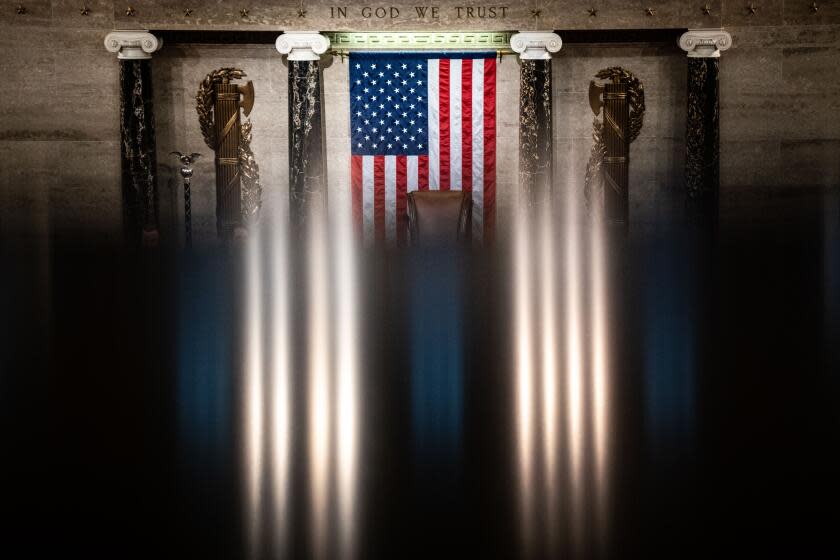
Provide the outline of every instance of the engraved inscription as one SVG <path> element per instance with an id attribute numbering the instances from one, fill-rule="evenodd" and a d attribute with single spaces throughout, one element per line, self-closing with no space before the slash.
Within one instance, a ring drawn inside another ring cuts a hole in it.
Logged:
<path id="1" fill-rule="evenodd" d="M 455 6 L 456 18 L 461 19 L 498 19 L 505 18 L 508 6 Z"/>
<path id="2" fill-rule="evenodd" d="M 354 8 L 347 6 L 333 6 L 329 7 L 331 19 L 346 19 L 354 17 L 360 17 L 364 19 L 388 19 L 393 20 L 402 19 L 436 20 L 441 18 L 441 7 L 436 5 L 415 5 L 413 9 L 402 12 L 398 6 L 365 6 Z M 450 8 L 452 16 L 456 19 L 466 20 L 473 19 L 506 19 L 509 6 L 504 5 L 492 6 L 471 6 L 463 5 Z"/>

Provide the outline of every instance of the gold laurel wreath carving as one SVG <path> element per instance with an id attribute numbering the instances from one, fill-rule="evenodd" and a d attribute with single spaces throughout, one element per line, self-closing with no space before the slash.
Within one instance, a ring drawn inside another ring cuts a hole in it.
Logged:
<path id="1" fill-rule="evenodd" d="M 252 124 L 250 120 L 244 118 L 240 130 L 239 153 L 240 172 L 242 177 L 241 200 L 243 218 L 248 222 L 252 222 L 257 218 L 261 204 L 261 188 L 259 168 L 251 148 L 252 134 Z M 213 116 L 214 94 L 214 84 L 246 77 L 246 73 L 240 69 L 229 67 L 225 67 L 213 71 L 207 74 L 200 84 L 196 96 L 196 109 L 203 138 L 207 146 L 214 151 L 218 148 Z"/>
<path id="2" fill-rule="evenodd" d="M 623 83 L 627 85 L 627 100 L 629 108 L 628 139 L 628 144 L 633 142 L 639 135 L 643 125 L 645 110 L 645 98 L 643 86 L 639 79 L 630 71 L 620 67 L 610 67 L 597 72 L 595 77 L 602 80 L 609 80 L 615 83 Z M 593 122 L 593 144 L 585 174 L 584 189 L 584 194 L 587 206 L 592 209 L 593 192 L 597 189 L 599 193 L 605 184 L 603 173 L 603 160 L 606 154 L 606 148 L 603 138 L 603 125 L 596 117 Z"/>

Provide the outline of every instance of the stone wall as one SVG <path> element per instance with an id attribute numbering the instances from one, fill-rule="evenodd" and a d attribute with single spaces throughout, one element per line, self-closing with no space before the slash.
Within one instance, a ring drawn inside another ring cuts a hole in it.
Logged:
<path id="1" fill-rule="evenodd" d="M 578 0 L 531 1 L 510 6 L 504 17 L 458 18 L 456 8 L 478 4 L 440 1 L 437 18 L 417 18 L 415 3 L 396 1 L 386 5 L 399 7 L 400 18 L 363 17 L 359 3 L 348 3 L 348 18 L 330 18 L 331 2 L 305 2 L 306 17 L 297 17 L 301 2 L 252 0 L 237 3 L 198 0 L 189 3 L 193 14 L 185 17 L 182 5 L 170 0 L 88 0 L 89 15 L 81 16 L 79 2 L 67 0 L 4 0 L 0 5 L 0 72 L 5 82 L 0 91 L 0 235 L 83 235 L 97 238 L 120 235 L 122 218 L 119 182 L 118 61 L 102 47 L 105 34 L 114 28 L 281 31 L 285 29 L 352 30 L 505 30 L 551 28 L 562 30 L 724 27 L 732 33 L 735 46 L 724 53 L 721 63 L 721 198 L 752 192 L 773 193 L 807 186 L 836 187 L 840 181 L 840 113 L 836 110 L 840 77 L 832 70 L 840 49 L 840 3 L 824 1 L 815 15 L 804 1 L 757 0 L 757 14 L 750 15 L 741 2 L 712 2 L 709 17 L 699 11 L 703 2 L 602 0 L 596 17 L 586 12 L 592 3 Z M 558 168 L 577 173 L 588 152 L 591 115 L 580 97 L 593 70 L 617 62 L 637 71 L 648 89 L 648 121 L 633 150 L 633 173 L 640 181 L 632 207 L 639 216 L 656 212 L 659 189 L 678 187 L 685 97 L 684 55 L 674 46 L 641 42 L 623 45 L 567 44 L 554 63 L 556 125 Z M 171 183 L 175 171 L 168 151 L 197 148 L 209 155 L 198 166 L 198 176 L 209 178 L 210 155 L 198 136 L 192 97 L 200 75 L 227 60 L 247 68 L 258 91 L 254 115 L 255 151 L 263 172 L 266 205 L 280 205 L 286 198 L 286 163 L 285 66 L 271 44 L 252 45 L 166 45 L 154 58 L 161 218 L 166 229 L 180 236 L 180 189 Z M 330 195 L 337 205 L 347 193 L 341 187 L 346 157 L 346 66 L 335 60 L 325 71 L 327 141 L 330 151 Z M 516 159 L 515 104 L 499 103 L 499 205 L 502 212 L 515 195 Z M 208 185 L 196 185 L 195 219 L 202 236 L 212 235 L 213 194 Z M 499 68 L 500 99 L 517 99 L 516 59 L 506 58 Z M 135 7 L 135 16 L 124 15 L 128 3 Z M 27 12 L 18 16 L 16 5 L 23 4 Z M 250 10 L 247 18 L 239 17 L 241 7 Z M 653 17 L 645 14 L 648 5 L 656 9 Z"/>

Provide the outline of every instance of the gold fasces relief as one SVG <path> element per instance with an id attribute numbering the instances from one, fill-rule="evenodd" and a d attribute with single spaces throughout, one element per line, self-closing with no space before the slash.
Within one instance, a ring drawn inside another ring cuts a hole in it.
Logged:
<path id="1" fill-rule="evenodd" d="M 643 125 L 645 106 L 644 92 L 642 84 L 632 72 L 620 67 L 611 67 L 599 71 L 595 77 L 600 80 L 607 80 L 606 84 L 590 82 L 589 95 L 590 106 L 595 116 L 593 123 L 593 145 L 585 173 L 584 194 L 587 205 L 593 210 L 595 197 L 604 195 L 604 186 L 609 186 L 614 200 L 619 200 L 616 213 L 607 207 L 607 218 L 619 221 L 626 219 L 628 188 L 627 184 L 629 156 L 629 145 L 638 137 Z M 603 122 L 599 121 L 598 116 L 603 113 Z"/>
<path id="2" fill-rule="evenodd" d="M 231 81 L 246 77 L 245 72 L 240 69 L 227 67 L 218 69 L 208 73 L 200 85 L 196 96 L 196 109 L 203 138 L 208 147 L 216 152 L 217 168 L 217 196 L 231 188 L 242 188 L 239 205 L 242 220 L 247 224 L 255 222 L 258 217 L 261 203 L 261 190 L 259 168 L 251 148 L 252 134 L 252 124 L 250 120 L 240 121 L 239 114 L 240 107 L 247 118 L 253 108 L 255 97 L 253 82 L 249 81 L 232 87 Z M 216 115 L 218 101 L 234 101 L 232 114 Z M 225 121 L 224 125 L 215 121 L 219 117 Z M 220 165 L 224 172 L 220 173 Z"/>

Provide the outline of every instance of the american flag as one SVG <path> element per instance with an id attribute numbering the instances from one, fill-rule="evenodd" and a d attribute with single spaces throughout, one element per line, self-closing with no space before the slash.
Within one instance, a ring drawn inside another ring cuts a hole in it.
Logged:
<path id="1" fill-rule="evenodd" d="M 366 241 L 383 240 L 392 245 L 404 242 L 407 193 L 416 190 L 464 190 L 472 193 L 473 209 L 473 240 L 483 240 L 492 232 L 495 213 L 495 120 L 496 64 L 494 53 L 350 53 L 351 168 L 352 196 L 354 217 Z"/>

